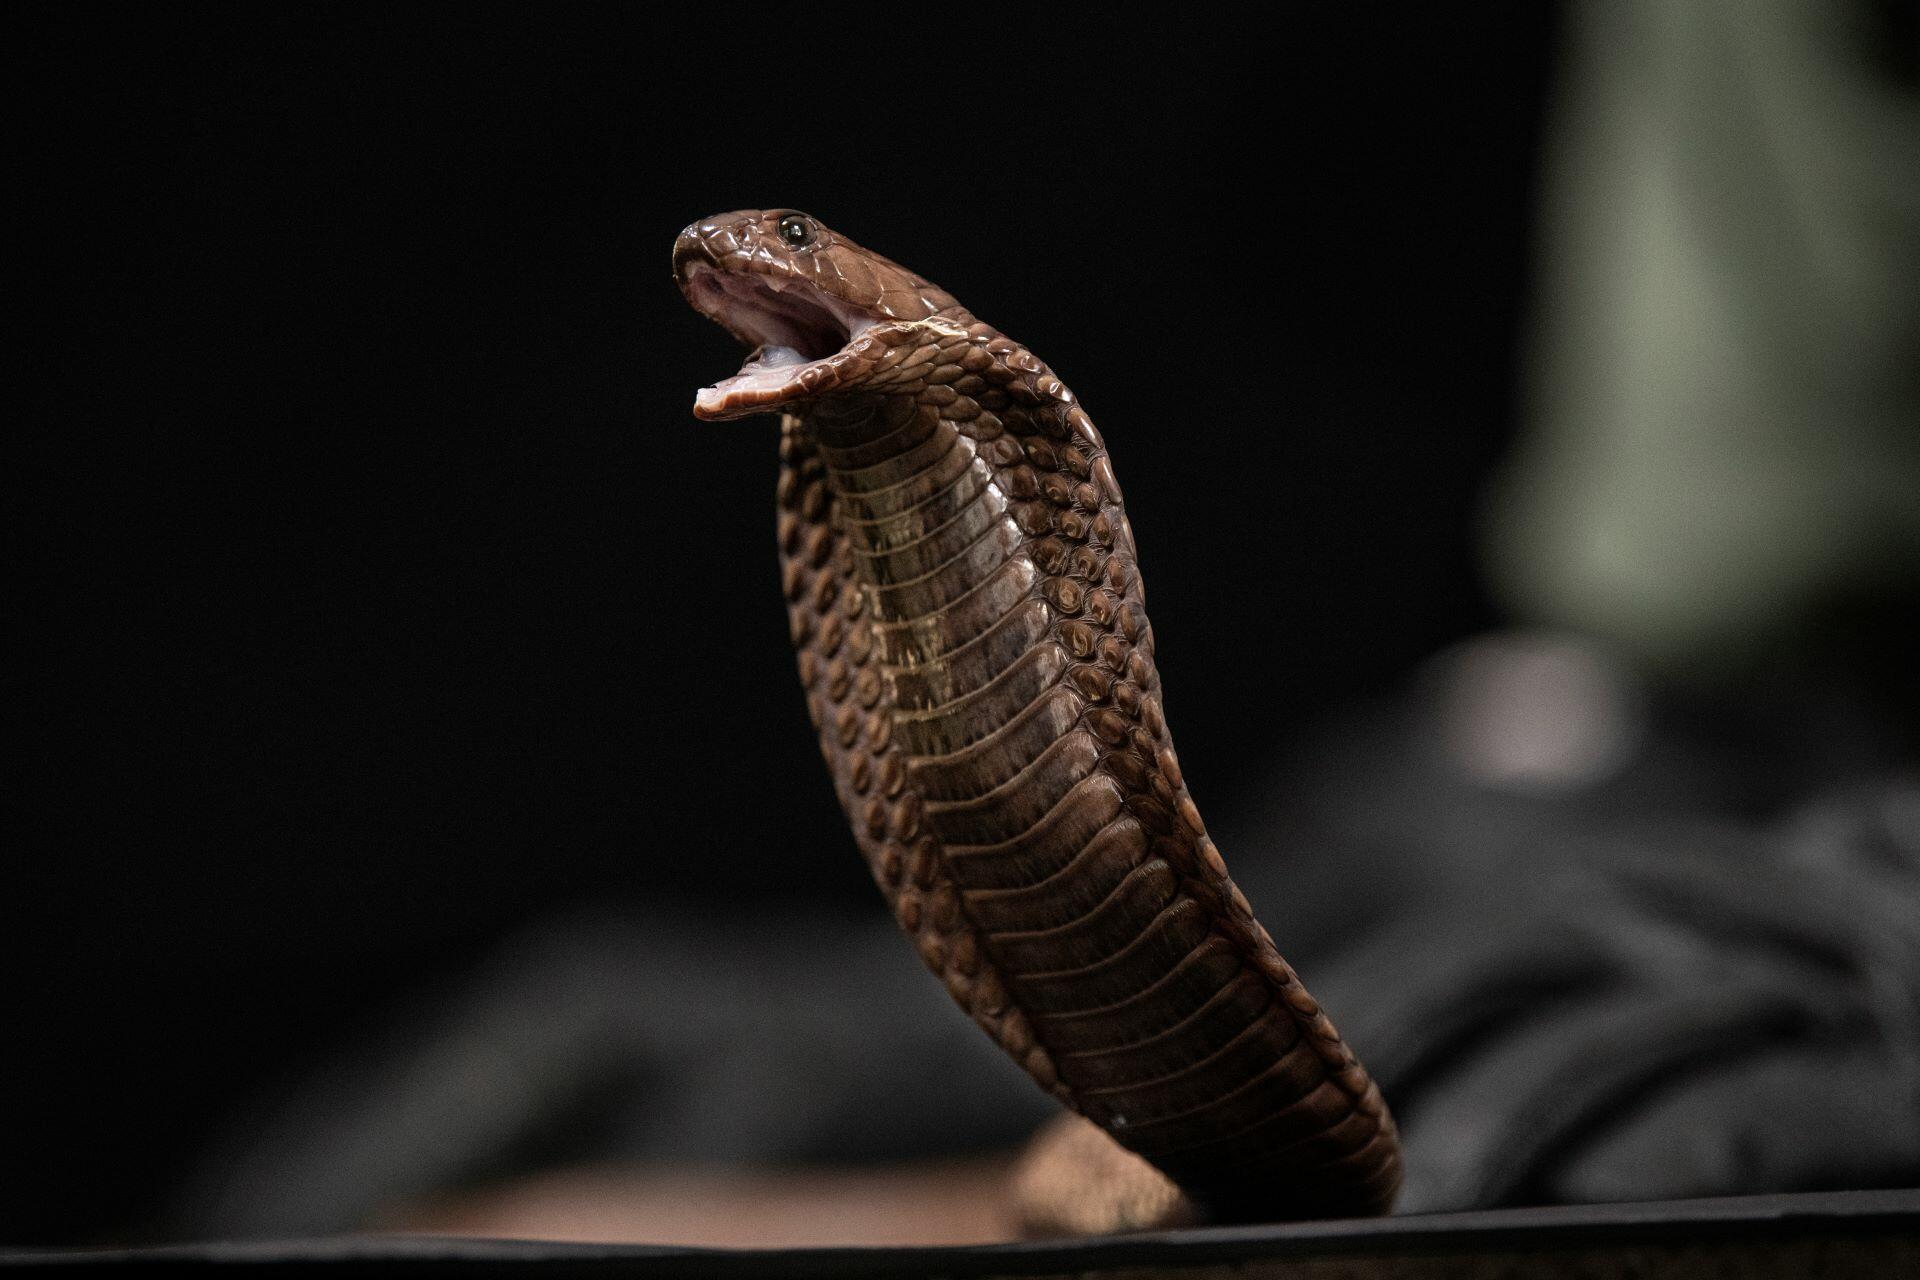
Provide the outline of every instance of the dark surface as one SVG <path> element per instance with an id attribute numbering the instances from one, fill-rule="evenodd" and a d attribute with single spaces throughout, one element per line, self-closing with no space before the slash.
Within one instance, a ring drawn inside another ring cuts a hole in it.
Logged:
<path id="1" fill-rule="evenodd" d="M 1422 1273 L 1511 1274 L 1519 1266 L 1529 1275 L 1686 1275 L 1707 1268 L 1720 1275 L 1796 1274 L 1794 1268 L 1816 1258 L 1834 1267 L 1828 1274 L 1893 1274 L 1920 1249 L 1920 1191 L 1895 1190 L 1574 1207 L 1141 1234 L 1136 1236 L 945 1249 L 733 1251 L 447 1239 L 342 1239 L 194 1245 L 139 1251 L 0 1256 L 0 1265 L 64 1264 L 118 1267 L 184 1263 L 221 1266 L 320 1267 L 330 1271 L 482 1274 L 536 1267 L 545 1275 L 904 1277 L 908 1276 L 1101 1275 L 1137 1267 L 1169 1275 L 1247 1274 L 1239 1269 L 1267 1261 L 1342 1263 L 1340 1274 L 1364 1277 Z M 1787 1250 L 1812 1241 L 1826 1244 L 1828 1252 L 1798 1258 Z"/>
<path id="2" fill-rule="evenodd" d="M 145 1238 L 173 1180 L 239 1098 L 304 1068 L 392 994 L 462 971 L 504 931 L 571 903 L 620 902 L 704 922 L 751 903 L 875 909 L 826 786 L 795 693 L 772 563 L 770 426 L 693 424 L 691 390 L 734 367 L 731 343 L 687 315 L 667 275 L 665 243 L 706 209 L 785 201 L 811 209 L 953 287 L 1067 375 L 1125 457 L 1188 774 L 1223 790 L 1245 782 L 1261 749 L 1238 730 L 1329 708 L 1489 618 L 1470 565 L 1473 492 L 1506 436 L 1548 15 L 1524 5 L 1408 20 L 1287 13 L 1266 30 L 1207 23 L 1090 31 L 1075 17 L 925 33 L 859 20 L 484 9 L 413 16 L 62 9 L 11 40 L 34 111 L 23 123 L 34 338 L 6 527 L 24 576 L 9 610 L 32 650 L 5 675 L 17 752 L 8 790 L 7 1047 L 0 1054 L 0 1240 Z M 1241 635 L 1200 622 L 1253 527 L 1300 602 L 1252 672 Z M 1142 380 L 1131 347 L 1140 315 L 1162 329 L 1197 314 L 1231 318 L 1230 338 L 1195 343 L 1188 368 L 1219 391 L 1197 420 L 1189 390 Z M 1227 261 L 1170 252 L 1197 215 L 1241 227 Z M 740 770 L 757 780 L 756 803 L 736 803 Z"/>

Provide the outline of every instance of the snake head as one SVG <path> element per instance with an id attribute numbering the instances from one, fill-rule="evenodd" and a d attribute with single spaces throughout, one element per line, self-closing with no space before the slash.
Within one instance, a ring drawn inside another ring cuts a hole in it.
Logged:
<path id="1" fill-rule="evenodd" d="M 918 275 L 858 245 L 798 210 L 740 210 L 700 219 L 680 232 L 673 251 L 673 269 L 681 291 L 691 304 L 753 350 L 738 373 L 698 392 L 693 413 L 706 420 L 728 419 L 775 410 L 834 391 L 856 390 L 865 352 L 907 325 L 966 316 L 953 297 Z"/>

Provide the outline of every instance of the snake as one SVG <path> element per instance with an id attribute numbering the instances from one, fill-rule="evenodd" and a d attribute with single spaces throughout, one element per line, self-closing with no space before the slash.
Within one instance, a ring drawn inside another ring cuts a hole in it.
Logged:
<path id="1" fill-rule="evenodd" d="M 1038 1086 L 1080 1117 L 1078 1135 L 1055 1142 L 1074 1201 L 1137 1167 L 1168 1195 L 1147 1198 L 1119 1224 L 1236 1223 L 1388 1213 L 1402 1177 L 1398 1132 L 1376 1084 L 1256 918 L 1201 820 L 1170 738 L 1133 532 L 1107 444 L 1073 392 L 1029 349 L 973 316 L 952 294 L 795 209 L 724 212 L 687 225 L 673 244 L 673 274 L 684 299 L 751 350 L 737 373 L 698 391 L 692 412 L 706 422 L 778 415 L 777 541 L 781 587 L 806 706 L 853 838 L 900 927 L 958 1005 Z"/>

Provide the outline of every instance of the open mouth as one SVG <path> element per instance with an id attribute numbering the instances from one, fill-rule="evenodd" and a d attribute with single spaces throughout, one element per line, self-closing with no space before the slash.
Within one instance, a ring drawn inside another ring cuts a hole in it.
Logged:
<path id="1" fill-rule="evenodd" d="M 697 392 L 694 413 L 704 419 L 729 418 L 766 410 L 804 393 L 820 379 L 802 380 L 807 371 L 821 365 L 876 323 L 875 319 L 797 277 L 771 273 L 722 271 L 704 262 L 694 262 L 683 277 L 683 289 L 690 303 L 753 349 L 738 373 Z"/>

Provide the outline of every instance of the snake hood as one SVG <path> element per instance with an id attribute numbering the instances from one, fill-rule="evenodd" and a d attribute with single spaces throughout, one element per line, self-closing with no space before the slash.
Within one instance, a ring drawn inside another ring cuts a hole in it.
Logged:
<path id="1" fill-rule="evenodd" d="M 869 352 L 882 343 L 875 329 L 964 323 L 971 318 L 952 296 L 918 275 L 832 231 L 802 212 L 777 209 L 734 211 L 702 219 L 681 231 L 673 251 L 673 271 L 686 300 L 754 351 L 738 373 L 698 392 L 694 412 L 713 421 L 767 412 L 834 390 L 854 390 Z"/>

